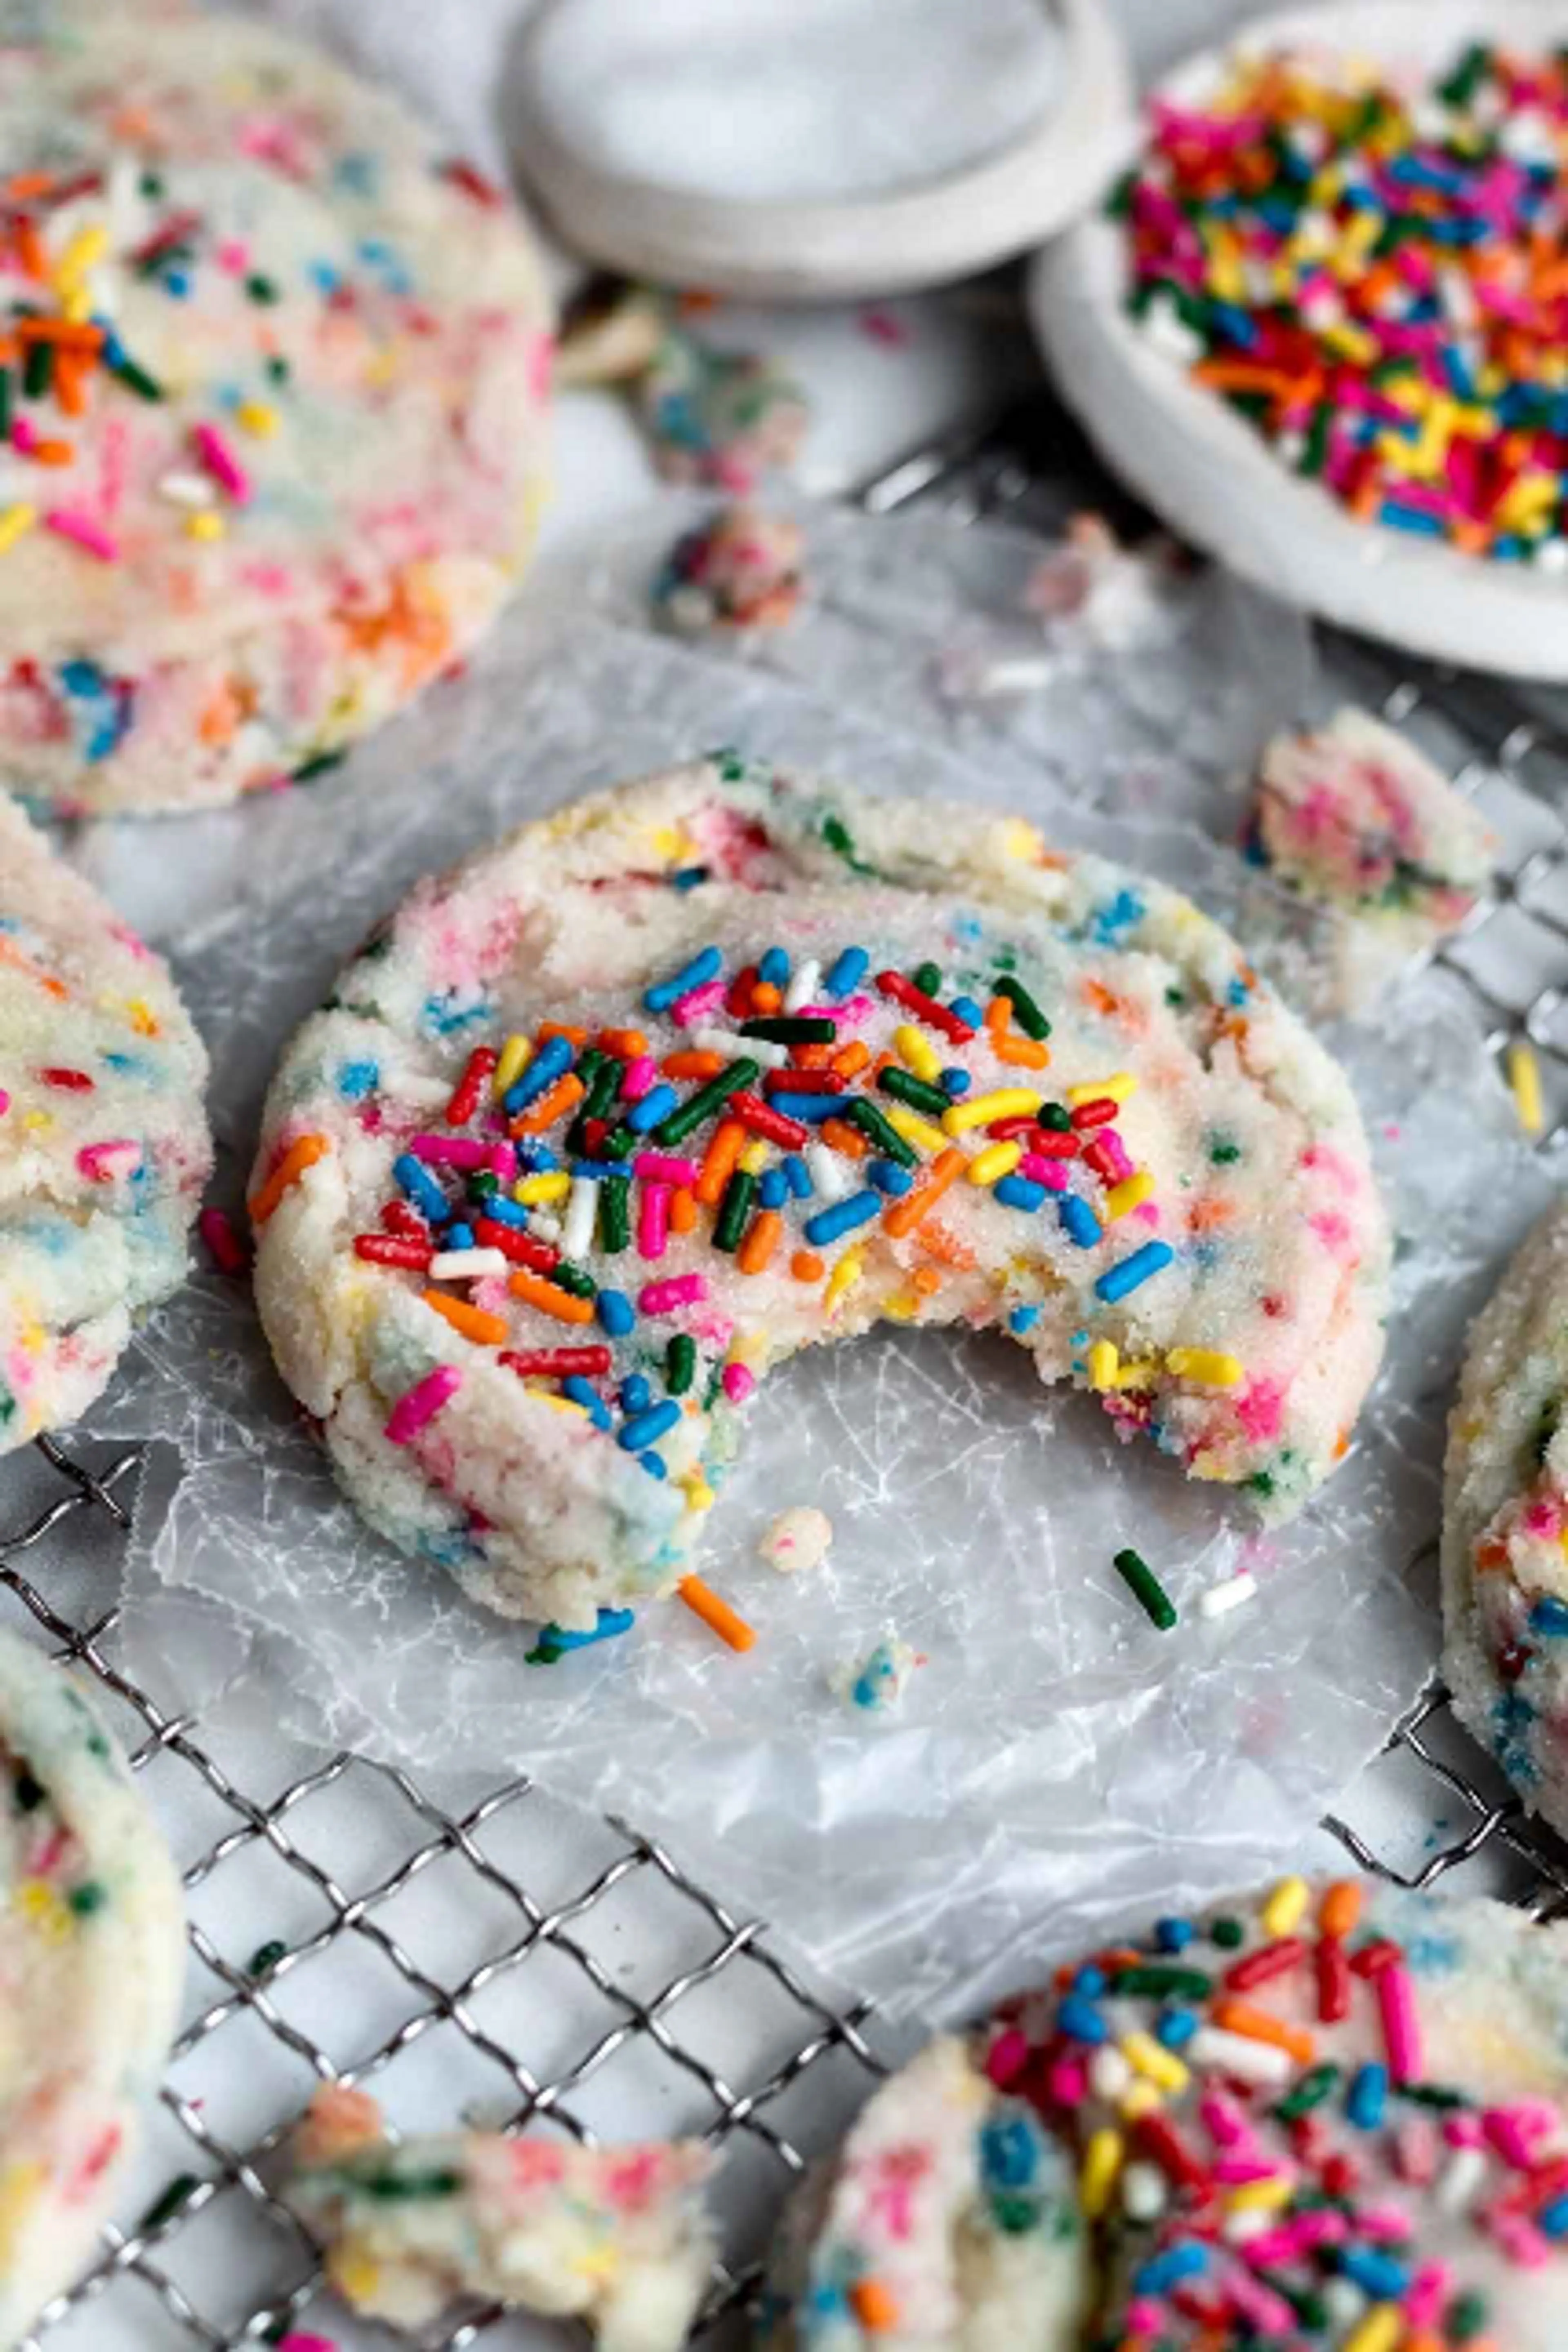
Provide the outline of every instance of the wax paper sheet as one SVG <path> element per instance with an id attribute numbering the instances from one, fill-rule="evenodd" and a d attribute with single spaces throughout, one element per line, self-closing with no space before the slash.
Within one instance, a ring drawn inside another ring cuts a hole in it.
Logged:
<path id="1" fill-rule="evenodd" d="M 1342 1473 L 1294 1526 L 1262 1536 L 1234 1500 L 1115 1436 L 1090 1401 L 1047 1392 L 1009 1344 L 893 1330 L 797 1360 L 766 1384 L 742 1461 L 711 1516 L 703 1572 L 758 1628 L 757 1648 L 737 1658 L 675 1602 L 646 1612 L 633 1634 L 548 1668 L 526 1664 L 529 1633 L 489 1616 L 358 1525 L 270 1367 L 244 1286 L 206 1268 L 148 1327 L 94 1428 L 160 1439 L 131 1550 L 129 1623 L 137 1674 L 172 1703 L 367 1749 L 421 1769 L 517 1770 L 660 1834 L 733 1905 L 764 1910 L 826 1970 L 903 2007 L 952 2014 L 1129 1904 L 1187 1905 L 1277 1863 L 1353 1774 L 1436 1654 L 1436 1594 L 1420 1556 L 1435 1532 L 1443 1414 L 1464 1322 L 1544 1193 L 1456 984 L 1428 972 L 1391 1001 L 1378 1027 L 1341 1035 L 1388 1183 L 1401 1242 L 1389 1361 Z M 1195 577 L 1135 646 L 1043 630 L 1018 602 L 1039 545 L 938 521 L 808 517 L 811 599 L 794 634 L 737 649 L 692 648 L 656 637 L 642 619 L 647 562 L 686 513 L 670 502 L 582 577 L 547 565 L 473 667 L 312 787 L 170 825 L 99 827 L 75 853 L 171 950 L 211 1048 L 224 1195 L 237 1201 L 275 1055 L 371 923 L 424 872 L 579 792 L 723 742 L 880 790 L 1016 804 L 1062 842 L 1105 847 L 1279 942 L 1291 925 L 1226 840 L 1236 778 L 1263 730 L 1293 709 L 1310 680 L 1297 625 L 1219 583 Z M 837 1670 L 890 1627 L 927 1657 L 896 1717 L 851 1716 L 829 1686 Z M 754 1556 L 774 1512 L 818 1503 L 837 1530 L 828 1566 L 792 1581 Z M 1027 692 L 954 696 L 952 646 L 1047 656 Z M 1110 1556 L 1131 1543 L 1156 1568 L 1183 1612 L 1175 1632 L 1158 1634 L 1119 1585 Z M 1214 1622 L 1195 1612 L 1199 1591 L 1247 1567 L 1258 1598 Z"/>

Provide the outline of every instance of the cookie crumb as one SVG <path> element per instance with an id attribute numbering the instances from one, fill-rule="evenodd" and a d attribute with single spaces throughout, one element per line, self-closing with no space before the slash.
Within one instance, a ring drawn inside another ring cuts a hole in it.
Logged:
<path id="1" fill-rule="evenodd" d="M 814 1506 L 794 1506 L 780 1513 L 772 1522 L 757 1546 L 759 1556 L 777 1571 L 789 1576 L 820 1567 L 831 1546 L 834 1530 L 827 1515 Z"/>
<path id="2" fill-rule="evenodd" d="M 851 1712 L 883 1716 L 899 1709 L 915 1671 L 927 1663 L 927 1658 L 890 1631 L 860 1658 L 838 1669 L 831 1680 L 834 1690 Z"/>
<path id="3" fill-rule="evenodd" d="M 784 627 L 793 617 L 802 598 L 804 535 L 796 524 L 743 505 L 723 508 L 708 521 L 683 534 L 670 550 L 655 581 L 651 601 L 655 619 L 667 628 L 686 636 Z"/>

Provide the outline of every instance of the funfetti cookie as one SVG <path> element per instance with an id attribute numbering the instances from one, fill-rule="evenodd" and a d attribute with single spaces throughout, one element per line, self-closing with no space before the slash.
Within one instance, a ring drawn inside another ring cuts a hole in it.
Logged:
<path id="1" fill-rule="evenodd" d="M 509 203 L 393 100 L 294 40 L 242 16 L 103 6 L 87 30 L 11 55 L 0 91 L 0 139 L 8 169 L 0 223 L 0 783 L 63 812 L 190 808 L 316 772 L 465 653 L 494 615 L 528 551 L 542 493 L 550 313 L 534 251 Z"/>
<path id="2" fill-rule="evenodd" d="M 212 1164 L 212 1148 L 203 1105 L 206 1055 L 165 968 L 12 806 L 0 797 L 0 1453 L 78 1420 L 106 1386 L 139 1313 L 174 1292 L 184 1276 L 188 1234 Z"/>
<path id="3" fill-rule="evenodd" d="M 86 2263 L 168 2053 L 183 1978 L 184 1945 L 181 1890 L 169 1856 L 92 1702 L 35 1646 L 0 1633 L 0 2348 L 15 2346 L 42 2307 Z"/>
<path id="4" fill-rule="evenodd" d="M 1561 2025 L 1568 1992 L 1568 1928 L 1543 1929 L 1502 1906 L 1295 1878 L 1204 1918 L 1165 1917 L 1059 1971 L 1049 1986 L 1006 2003 L 970 2036 L 938 2039 L 870 2100 L 837 2157 L 809 2178 L 790 2210 L 763 2305 L 759 2340 L 765 2352 L 1559 2352 L 1568 2332 L 1568 2063 Z"/>
<path id="5" fill-rule="evenodd" d="M 1271 1516 L 1296 1509 L 1339 1459 L 1381 1352 L 1388 1240 L 1359 1116 L 1342 1073 L 1251 971 L 1233 940 L 1182 898 L 1098 860 L 1054 854 L 1023 821 L 958 806 L 869 799 L 715 759 L 575 804 L 423 885 L 373 938 L 289 1048 L 269 1094 L 252 1194 L 258 1304 L 282 1374 L 322 1430 L 339 1475 L 371 1522 L 504 1612 L 592 1629 L 597 1612 L 665 1593 L 683 1576 L 755 1390 L 773 1362 L 888 1318 L 1008 1332 L 1034 1354 L 1043 1378 L 1089 1387 L 1127 1435 L 1146 1435 L 1193 1475 L 1238 1486 Z"/>

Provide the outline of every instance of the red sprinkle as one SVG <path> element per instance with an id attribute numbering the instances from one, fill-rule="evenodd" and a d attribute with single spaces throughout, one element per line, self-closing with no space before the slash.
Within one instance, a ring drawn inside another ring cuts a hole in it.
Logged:
<path id="1" fill-rule="evenodd" d="M 1177 2184 L 1206 2194 L 1212 2185 L 1209 2174 L 1166 2117 L 1157 2112 L 1140 2116 L 1133 2126 L 1133 2136 L 1139 2146 Z"/>
<path id="2" fill-rule="evenodd" d="M 1079 1157 L 1083 1150 L 1081 1139 L 1078 1134 L 1040 1127 L 1033 1130 L 1029 1139 L 1029 1150 L 1048 1158 L 1068 1159 Z"/>
<path id="3" fill-rule="evenodd" d="M 426 1224 L 406 1202 L 395 1198 L 384 1204 L 379 1213 L 381 1223 L 390 1233 L 410 1240 L 429 1241 L 429 1230 Z"/>
<path id="4" fill-rule="evenodd" d="M 1305 1956 L 1307 1948 L 1302 1938 L 1291 1937 L 1275 1941 L 1239 1960 L 1225 1972 L 1223 1982 L 1229 1990 L 1245 1991 L 1292 1971 Z"/>
<path id="5" fill-rule="evenodd" d="M 1350 1963 L 1343 1944 L 1338 1938 L 1325 1937 L 1318 1944 L 1314 1957 L 1318 1990 L 1318 2012 L 1320 2021 L 1328 2023 L 1342 2021 L 1350 2015 L 1352 1994 Z"/>
<path id="6" fill-rule="evenodd" d="M 1379 1938 L 1362 1948 L 1352 1958 L 1350 1965 L 1355 1975 L 1364 1979 L 1374 1978 L 1404 1957 L 1401 1948 L 1390 1939 Z"/>
<path id="7" fill-rule="evenodd" d="M 89 1075 L 73 1068 L 48 1066 L 38 1069 L 37 1076 L 42 1082 L 58 1089 L 80 1092 L 94 1090 L 95 1082 Z"/>
<path id="8" fill-rule="evenodd" d="M 751 1011 L 752 992 L 758 981 L 758 968 L 754 965 L 748 965 L 739 972 L 730 985 L 725 1000 L 726 1009 L 733 1016 L 746 1016 Z"/>
<path id="9" fill-rule="evenodd" d="M 460 157 L 445 161 L 438 168 L 443 177 L 478 204 L 489 209 L 500 209 L 505 200 L 500 190 L 474 166 Z"/>
<path id="10" fill-rule="evenodd" d="M 248 1263 L 248 1252 L 237 1234 L 226 1212 L 217 1206 L 204 1208 L 198 1218 L 198 1231 L 212 1257 L 221 1271 L 232 1275 L 244 1271 Z"/>
<path id="11" fill-rule="evenodd" d="M 516 1228 L 489 1218 L 479 1216 L 473 1221 L 476 1242 L 497 1248 L 512 1262 L 542 1274 L 549 1274 L 560 1262 L 560 1251 Z"/>
<path id="12" fill-rule="evenodd" d="M 902 1004 L 927 1024 L 955 1043 L 968 1043 L 976 1036 L 976 1030 L 958 1015 L 921 991 L 902 974 L 889 970 L 877 974 L 877 985 L 881 993 Z"/>
<path id="13" fill-rule="evenodd" d="M 363 1261 L 424 1271 L 430 1264 L 435 1253 L 430 1242 L 385 1234 L 366 1234 L 356 1236 L 353 1244 L 356 1255 Z"/>
<path id="14" fill-rule="evenodd" d="M 1082 1156 L 1087 1166 L 1109 1184 L 1118 1181 L 1121 1173 L 1115 1151 L 1101 1137 L 1096 1136 L 1083 1150 Z"/>
<path id="15" fill-rule="evenodd" d="M 785 1068 L 766 1072 L 763 1081 L 764 1090 L 769 1096 L 795 1092 L 816 1094 L 846 1092 L 850 1082 L 844 1075 L 831 1071 L 808 1068 Z"/>
<path id="16" fill-rule="evenodd" d="M 575 1374 L 593 1376 L 607 1374 L 612 1368 L 612 1351 L 607 1346 L 592 1345 L 578 1347 L 542 1348 L 528 1350 L 502 1350 L 498 1360 L 521 1376 L 563 1377 Z"/>
<path id="17" fill-rule="evenodd" d="M 1115 1101 L 1108 1097 L 1099 1097 L 1075 1107 L 1069 1113 L 1074 1129 L 1080 1129 L 1096 1128 L 1110 1124 L 1117 1118 L 1120 1107 Z"/>
<path id="18" fill-rule="evenodd" d="M 478 1111 L 484 1087 L 497 1066 L 498 1055 L 489 1046 L 479 1046 L 473 1052 L 446 1108 L 445 1118 L 447 1125 L 457 1127 L 467 1125 Z"/>
<path id="19" fill-rule="evenodd" d="M 731 1096 L 725 1107 L 727 1114 L 739 1119 L 745 1128 L 758 1135 L 787 1148 L 799 1148 L 809 1139 L 810 1130 L 804 1123 L 787 1117 L 748 1090 L 741 1090 Z"/>

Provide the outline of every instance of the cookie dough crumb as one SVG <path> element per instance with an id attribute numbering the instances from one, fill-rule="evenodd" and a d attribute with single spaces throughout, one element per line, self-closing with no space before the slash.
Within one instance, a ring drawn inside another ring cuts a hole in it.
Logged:
<path id="1" fill-rule="evenodd" d="M 928 1660 L 896 1634 L 888 1633 L 860 1659 L 838 1669 L 833 1679 L 833 1688 L 851 1712 L 884 1716 L 899 1709 L 915 1671 Z"/>
<path id="2" fill-rule="evenodd" d="M 802 388 L 782 365 L 761 354 L 717 350 L 672 322 L 637 389 L 640 412 L 658 472 L 671 481 L 718 487 L 742 497 L 752 491 L 763 475 L 793 466 L 806 427 L 809 409 Z"/>
<path id="3" fill-rule="evenodd" d="M 1043 622 L 1054 640 L 1086 650 L 1126 652 L 1171 636 L 1177 618 L 1174 593 L 1179 575 L 1179 555 L 1172 541 L 1158 538 L 1138 551 L 1124 547 L 1102 516 L 1089 511 L 1071 518 L 1064 541 L 1033 569 L 1024 591 L 1025 608 Z"/>
<path id="4" fill-rule="evenodd" d="M 785 1575 L 811 1570 L 821 1565 L 832 1544 L 834 1529 L 827 1515 L 814 1506 L 794 1506 L 776 1516 L 758 1545 L 759 1556 L 773 1568 Z"/>
<path id="5" fill-rule="evenodd" d="M 634 382 L 652 366 L 668 328 L 666 299 L 654 289 L 612 277 L 596 276 L 589 279 L 566 308 L 555 359 L 554 380 L 561 388 L 576 389 Z"/>
<path id="6" fill-rule="evenodd" d="M 668 552 L 651 592 L 654 617 L 664 626 L 684 635 L 781 628 L 793 618 L 802 596 L 804 535 L 796 524 L 742 505 L 722 509 L 710 520 L 682 535 Z"/>

